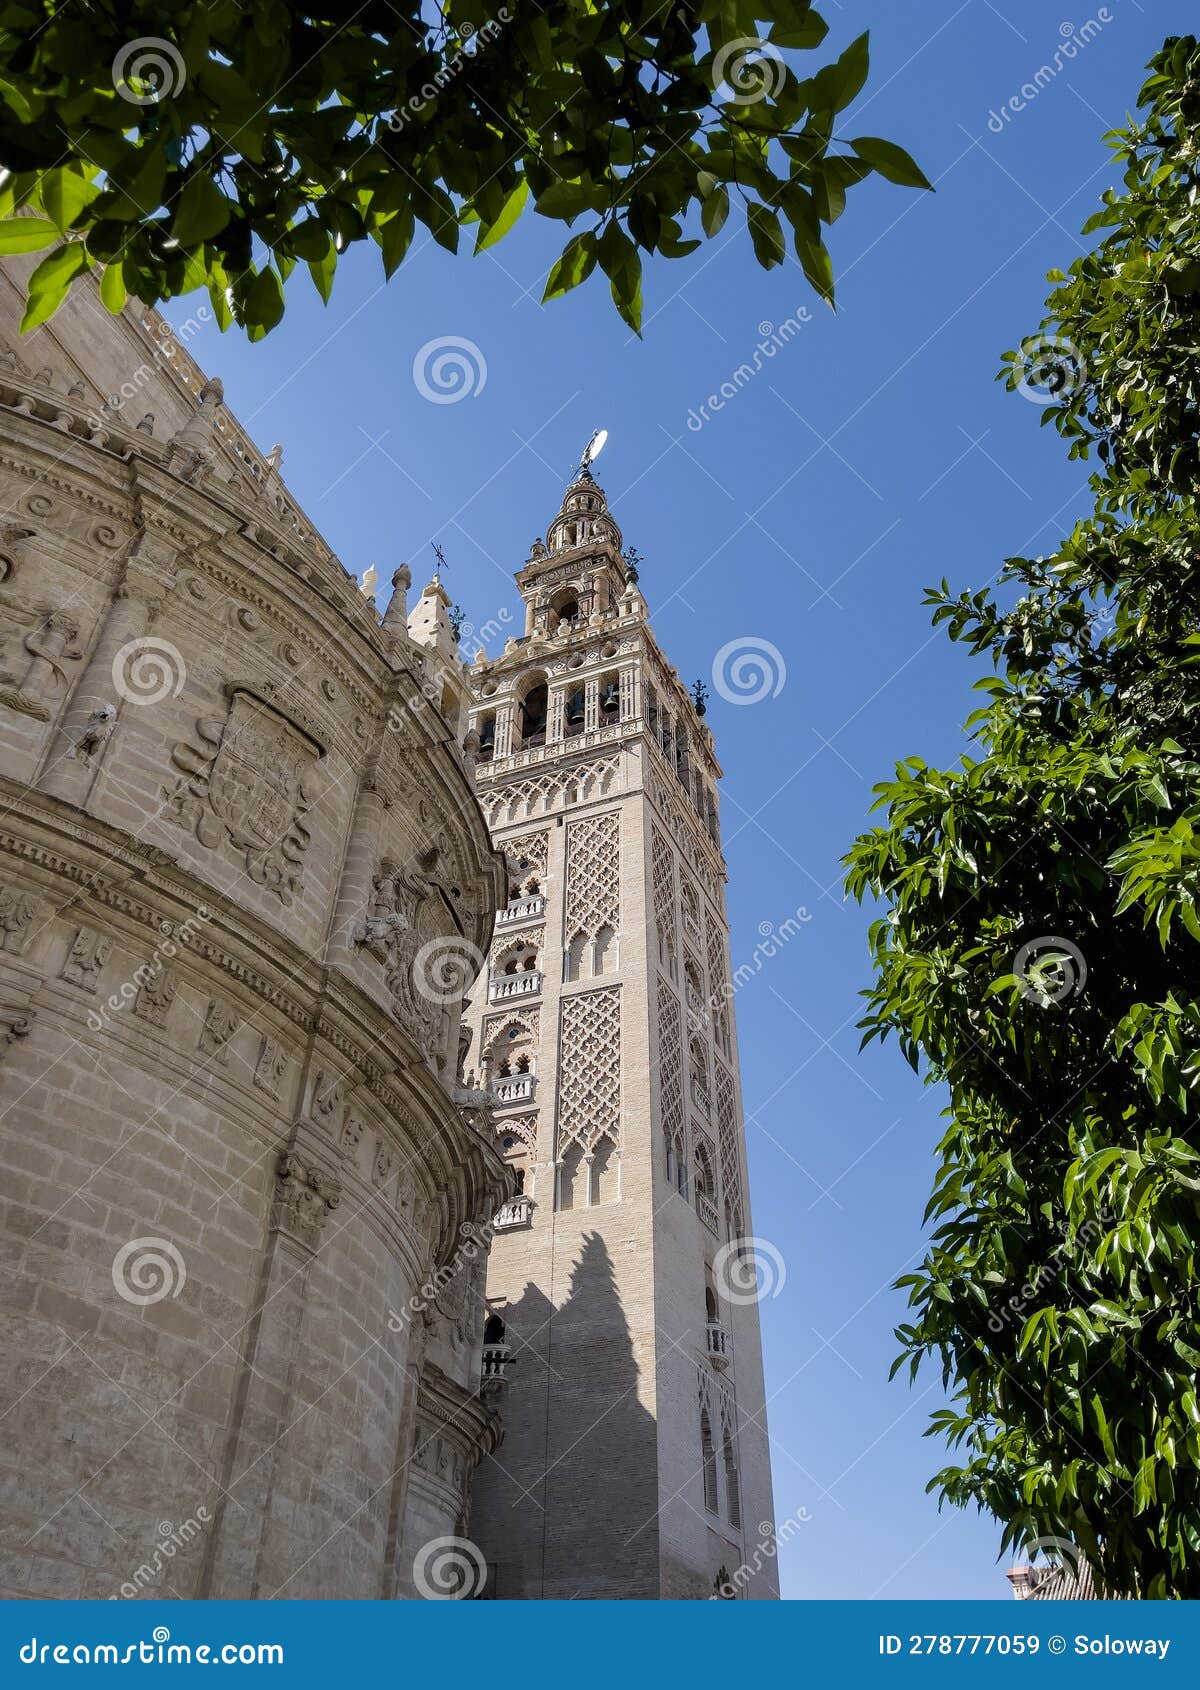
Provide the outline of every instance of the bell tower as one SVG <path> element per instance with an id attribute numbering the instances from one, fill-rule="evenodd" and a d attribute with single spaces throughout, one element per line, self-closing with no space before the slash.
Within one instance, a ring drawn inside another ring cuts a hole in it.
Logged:
<path id="1" fill-rule="evenodd" d="M 474 1065 L 493 1098 L 497 1133 L 522 1189 L 494 1220 L 481 1386 L 505 1425 L 501 1446 L 476 1474 L 469 1534 L 489 1563 L 487 1594 L 501 1599 L 656 1598 L 777 1597 L 773 1553 L 755 1553 L 773 1509 L 757 1309 L 746 1292 L 745 1239 L 750 1227 L 717 796 L 720 771 L 703 709 L 662 654 L 649 622 L 636 567 L 589 462 L 593 442 L 566 490 L 559 511 L 515 578 L 526 606 L 525 632 L 492 661 L 481 651 L 470 671 L 477 791 L 508 872 L 508 897 L 468 1011 Z"/>

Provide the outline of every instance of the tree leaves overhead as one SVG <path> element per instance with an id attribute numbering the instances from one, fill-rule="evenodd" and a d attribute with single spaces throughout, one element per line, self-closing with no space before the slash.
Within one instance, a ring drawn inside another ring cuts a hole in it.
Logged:
<path id="1" fill-rule="evenodd" d="M 887 912 L 870 928 L 874 968 L 864 1040 L 896 1035 L 907 1058 L 949 1089 L 949 1120 L 927 1216 L 935 1226 L 921 1270 L 905 1277 L 913 1316 L 897 1332 L 912 1372 L 934 1356 L 956 1396 L 930 1423 L 961 1454 L 930 1482 L 945 1501 L 983 1506 L 1005 1523 L 1005 1546 L 1049 1538 L 1073 1539 L 1111 1590 L 1145 1596 L 1200 1597 L 1200 1087 L 1200 293 L 1200 45 L 1191 37 L 1169 40 L 1151 65 L 1139 121 L 1108 138 L 1124 176 L 1088 226 L 1102 243 L 1059 273 L 1040 332 L 1006 357 L 1002 379 L 1036 401 L 1076 458 L 1091 460 L 1094 509 L 1048 558 L 1007 560 L 999 593 L 930 591 L 935 623 L 993 664 L 970 722 L 978 752 L 945 772 L 911 757 L 878 792 L 886 822 L 859 840 L 848 860 L 850 890 L 883 899 Z M 906 171 L 877 141 L 853 145 L 881 170 Z"/>
<path id="2" fill-rule="evenodd" d="M 856 143 L 853 157 L 832 139 L 836 115 L 854 101 L 869 75 L 867 36 L 802 81 L 787 56 L 819 48 L 827 27 L 808 0 L 639 0 L 618 7 L 595 0 L 455 0 L 433 21 L 424 7 L 372 0 L 348 17 L 323 17 L 279 0 L 106 4 L 81 19 L 69 0 L 50 0 L 34 13 L 21 2 L 0 5 L 0 161 L 10 173 L 0 194 L 0 252 L 33 251 L 65 241 L 84 248 L 41 286 L 39 322 L 60 303 L 72 279 L 96 263 L 122 269 L 102 293 L 109 307 L 128 290 L 149 303 L 207 287 L 220 322 L 238 321 L 255 339 L 280 320 L 283 283 L 299 261 L 328 301 L 339 257 L 351 244 L 373 239 L 389 277 L 419 238 L 457 251 L 460 225 L 477 223 L 476 252 L 493 247 L 528 209 L 573 229 L 544 295 L 558 298 L 599 264 L 625 321 L 640 329 L 642 256 L 683 258 L 720 233 L 733 200 L 743 210 L 734 227 L 767 267 L 787 261 L 782 223 L 790 225 L 799 259 L 812 284 L 832 301 L 832 264 L 814 224 L 841 214 L 846 190 L 870 170 L 909 187 L 929 185 L 902 149 L 881 141 Z"/>

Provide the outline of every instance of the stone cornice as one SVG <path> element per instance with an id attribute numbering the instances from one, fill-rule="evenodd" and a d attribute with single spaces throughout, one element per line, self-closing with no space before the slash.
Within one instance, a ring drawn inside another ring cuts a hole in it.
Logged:
<path id="1" fill-rule="evenodd" d="M 493 1452 L 499 1445 L 502 1434 L 501 1423 L 481 1399 L 460 1386 L 432 1362 L 426 1362 L 421 1374 L 418 1395 L 418 1411 L 442 1430 L 457 1433 L 465 1449 L 475 1461 Z"/>

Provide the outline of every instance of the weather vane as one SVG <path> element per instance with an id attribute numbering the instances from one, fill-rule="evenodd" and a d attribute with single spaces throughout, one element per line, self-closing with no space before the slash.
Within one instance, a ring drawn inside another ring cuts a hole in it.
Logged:
<path id="1" fill-rule="evenodd" d="M 606 429 L 596 429 L 592 434 L 584 449 L 576 472 L 578 476 L 582 477 L 590 475 L 590 465 L 600 453 L 609 437 Z"/>
<path id="2" fill-rule="evenodd" d="M 434 542 L 432 548 L 434 551 L 438 566 L 435 574 L 439 578 L 443 569 L 447 566 L 444 551 L 440 544 Z"/>

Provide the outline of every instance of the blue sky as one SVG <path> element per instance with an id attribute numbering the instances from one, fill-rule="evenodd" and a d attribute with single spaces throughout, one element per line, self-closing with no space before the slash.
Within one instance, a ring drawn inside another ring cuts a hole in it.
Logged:
<path id="1" fill-rule="evenodd" d="M 726 772 L 722 798 L 735 964 L 751 961 L 762 930 L 806 910 L 809 918 L 737 998 L 756 1232 L 783 1252 L 787 1283 L 762 1309 L 778 1519 L 808 1511 L 781 1557 L 785 1596 L 1008 1598 L 994 1522 L 937 1508 L 923 1490 L 943 1451 L 921 1434 L 940 1397 L 934 1378 L 886 1383 L 904 1299 L 889 1286 L 918 1257 L 940 1107 L 890 1046 L 857 1054 L 858 991 L 866 982 L 865 914 L 841 898 L 839 859 L 867 818 L 871 788 L 903 756 L 956 759 L 976 669 L 929 626 L 921 589 L 942 577 L 974 591 L 1012 554 L 1049 552 L 1083 506 L 1084 477 L 1030 403 L 992 381 L 1002 353 L 1040 322 L 1046 272 L 1083 249 L 1077 232 L 1112 175 L 1100 137 L 1132 107 L 1146 60 L 1165 34 L 1195 26 L 1194 8 L 1172 0 L 968 1 L 900 6 L 880 0 L 825 0 L 832 51 L 871 28 L 873 73 L 841 132 L 885 136 L 909 147 L 938 188 L 925 196 L 872 181 L 855 190 L 831 240 L 840 289 L 836 316 L 809 294 L 797 265 L 761 272 L 735 219 L 691 259 L 648 265 L 644 340 L 630 337 L 597 279 L 548 308 L 538 304 L 558 228 L 531 217 L 489 255 L 455 260 L 425 240 L 385 289 L 376 254 L 351 253 L 326 310 L 297 274 L 283 324 L 257 347 L 203 328 L 189 349 L 226 381 L 227 400 L 263 447 L 284 441 L 286 480 L 351 570 L 411 563 L 418 587 L 432 571 L 435 538 L 449 558 L 447 584 L 477 627 L 518 605 L 511 577 L 557 508 L 565 478 L 594 426 L 611 431 L 598 473 L 626 536 L 645 556 L 641 579 L 657 634 L 683 676 L 710 679 L 714 653 L 732 638 L 770 639 L 787 667 L 778 695 L 746 707 L 713 698 L 709 717 Z M 441 336 L 469 342 L 468 398 L 433 404 L 414 378 L 414 358 Z M 766 335 L 804 308 L 811 318 L 716 415 L 688 424 Z M 1064 41 L 1091 38 L 1019 111 L 1009 105 Z"/>

